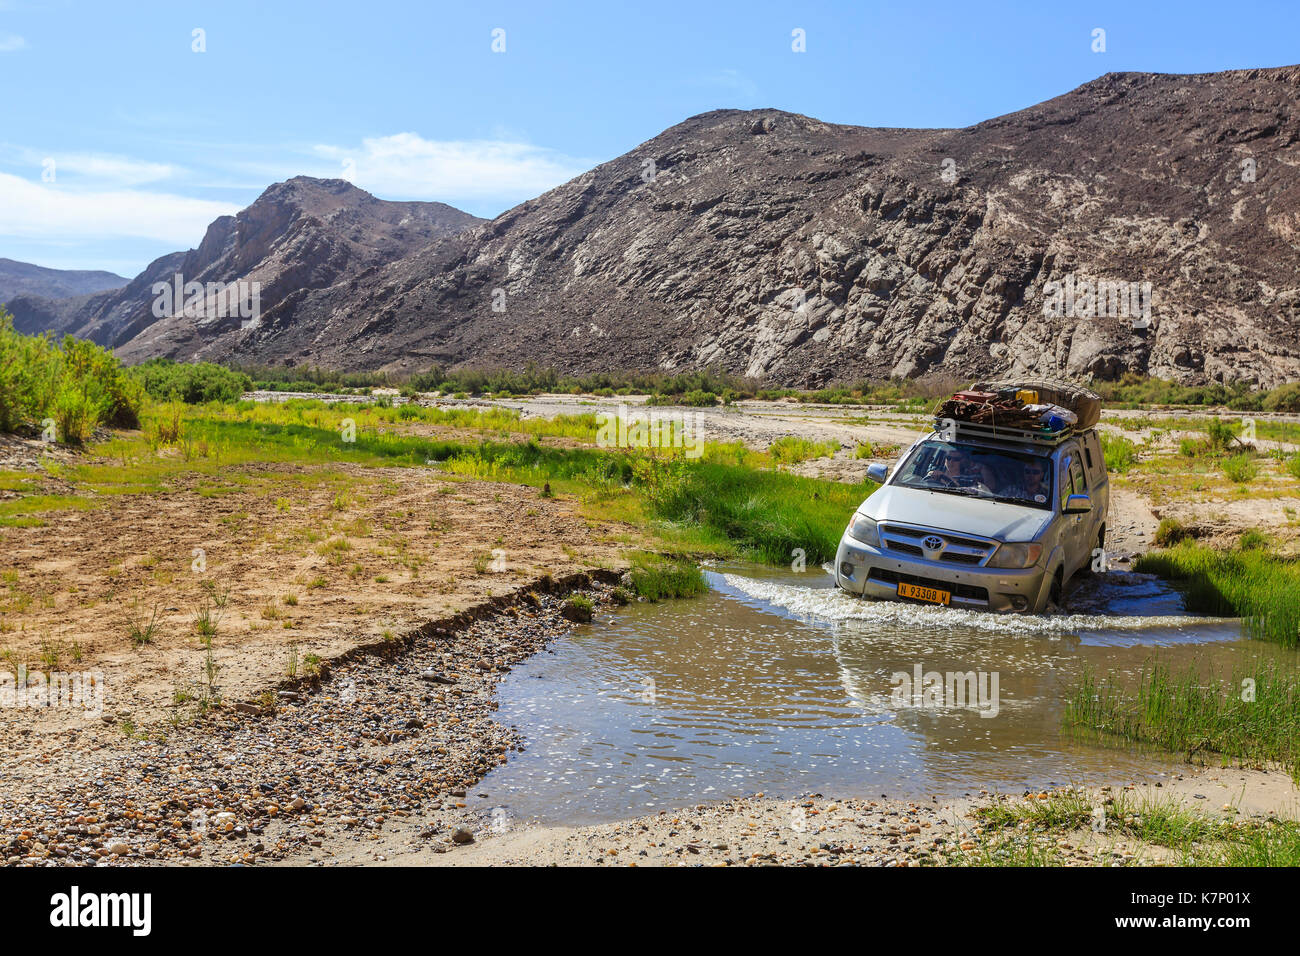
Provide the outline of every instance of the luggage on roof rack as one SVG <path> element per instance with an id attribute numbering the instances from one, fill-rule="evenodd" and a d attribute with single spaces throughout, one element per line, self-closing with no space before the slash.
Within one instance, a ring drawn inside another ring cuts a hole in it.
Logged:
<path id="1" fill-rule="evenodd" d="M 997 440 L 1055 446 L 1075 432 L 1089 429 L 1095 425 L 1100 415 L 1101 398 L 1088 390 L 1077 386 L 1042 380 L 1010 380 L 990 383 L 978 383 L 970 389 L 959 391 L 941 405 L 936 414 L 935 430 L 955 440 L 960 435 L 971 440 Z"/>
<path id="2" fill-rule="evenodd" d="M 1099 420 L 1102 406 L 1102 399 L 1098 394 L 1081 386 L 1045 379 L 1011 379 L 1002 381 L 977 383 L 974 390 L 994 393 L 1000 397 L 1013 397 L 1022 392 L 1036 392 L 1037 403 L 1058 405 L 1074 413 L 1078 420 L 1073 424 L 1076 430 L 1083 431 L 1095 426 Z"/>
<path id="3" fill-rule="evenodd" d="M 1054 447 L 1075 433 L 1074 427 L 1069 425 L 1053 430 L 1045 426 L 1027 427 L 988 425 L 950 418 L 937 418 L 935 424 L 935 432 L 941 440 L 953 442 L 962 441 L 1003 442 Z"/>

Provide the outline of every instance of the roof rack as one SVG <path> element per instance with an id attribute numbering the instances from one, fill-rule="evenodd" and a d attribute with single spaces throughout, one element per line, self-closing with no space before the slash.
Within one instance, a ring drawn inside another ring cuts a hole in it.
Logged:
<path id="1" fill-rule="evenodd" d="M 950 418 L 935 418 L 934 429 L 941 439 L 948 441 L 959 441 L 963 440 L 1005 442 L 1036 445 L 1047 448 L 1055 448 L 1074 434 L 1074 428 L 1068 425 L 1058 431 L 1050 431 L 1045 428 L 1030 429 L 972 423 Z"/>

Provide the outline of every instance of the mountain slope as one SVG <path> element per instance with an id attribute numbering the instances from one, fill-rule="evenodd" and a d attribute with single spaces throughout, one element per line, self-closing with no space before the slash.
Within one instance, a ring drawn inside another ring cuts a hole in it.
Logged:
<path id="1" fill-rule="evenodd" d="M 350 368 L 422 368 L 432 364 L 520 364 L 531 359 L 572 371 L 717 366 L 787 384 L 813 385 L 836 379 L 948 372 L 965 377 L 1013 372 L 1107 378 L 1132 370 L 1190 381 L 1254 381 L 1267 385 L 1300 377 L 1300 171 L 1290 155 L 1300 133 L 1300 67 L 1198 75 L 1110 74 L 1046 103 L 962 130 L 883 130 L 834 125 L 775 110 L 713 112 L 684 121 L 634 150 L 484 224 L 281 301 L 257 329 L 215 339 L 140 337 L 120 350 L 132 360 L 152 354 L 313 362 Z M 1125 304 L 1150 305 L 1151 328 L 1135 328 L 1131 318 L 1075 312 L 1044 314 L 1061 289 L 1091 280 L 1122 284 Z"/>
<path id="2" fill-rule="evenodd" d="M 143 336 L 158 343 L 158 354 L 178 354 L 224 338 L 232 338 L 231 351 L 236 352 L 245 322 L 214 294 L 205 296 L 202 307 L 185 308 L 187 292 L 159 318 L 154 311 L 160 295 L 154 291 L 154 283 L 211 284 L 257 283 L 260 310 L 267 314 L 289 299 L 412 252 L 439 238 L 483 221 L 439 202 L 384 202 L 342 180 L 322 180 L 300 177 L 272 186 L 240 214 L 215 219 L 197 249 L 162 256 L 122 289 L 63 301 L 17 298 L 10 306 L 20 330 L 70 332 L 113 347 Z"/>
<path id="3" fill-rule="evenodd" d="M 91 293 L 118 288 L 127 284 L 129 279 L 105 271 L 61 270 L 48 268 L 0 257 L 0 305 L 18 297 L 38 297 L 55 299 L 79 296 Z"/>

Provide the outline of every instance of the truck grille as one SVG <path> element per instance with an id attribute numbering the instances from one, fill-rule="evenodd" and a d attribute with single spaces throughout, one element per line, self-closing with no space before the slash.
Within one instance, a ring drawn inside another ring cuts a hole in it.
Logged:
<path id="1" fill-rule="evenodd" d="M 972 566 L 981 566 L 997 548 L 997 542 L 952 534 L 945 531 L 892 523 L 880 523 L 879 528 L 881 543 L 884 550 L 944 563 Z M 929 545 L 937 540 L 939 548 L 933 548 Z"/>

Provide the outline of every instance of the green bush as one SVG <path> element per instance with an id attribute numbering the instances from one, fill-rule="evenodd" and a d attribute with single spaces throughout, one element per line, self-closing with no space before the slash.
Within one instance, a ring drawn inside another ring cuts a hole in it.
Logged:
<path id="1" fill-rule="evenodd" d="M 248 375 L 211 363 L 179 363 L 166 359 L 152 359 L 132 369 L 132 374 L 139 380 L 148 394 L 155 399 L 164 400 L 175 398 L 190 404 L 199 404 L 215 401 L 230 402 L 237 401 L 244 392 L 251 389 L 252 383 Z"/>
<path id="2" fill-rule="evenodd" d="M 1250 455 L 1242 453 L 1225 459 L 1223 463 L 1224 472 L 1233 482 L 1245 484 L 1253 480 L 1258 475 L 1258 467 Z"/>
<path id="3" fill-rule="evenodd" d="M 1236 437 L 1237 429 L 1233 424 L 1220 419 L 1215 418 L 1208 421 L 1206 430 L 1208 435 L 1208 439 L 1212 450 L 1219 452 L 1226 450 L 1233 442 Z"/>
<path id="4" fill-rule="evenodd" d="M 67 336 L 56 346 L 47 335 L 29 336 L 14 331 L 10 315 L 0 308 L 0 431 L 13 431 L 26 423 L 35 426 L 48 417 L 54 419 L 60 440 L 73 443 L 86 442 L 101 423 L 121 427 L 138 427 L 143 393 L 141 383 L 124 371 L 113 354 L 91 342 Z"/>
<path id="5" fill-rule="evenodd" d="M 1263 410 L 1273 412 L 1300 412 L 1300 382 L 1291 382 L 1278 387 L 1269 392 L 1262 400 Z"/>

